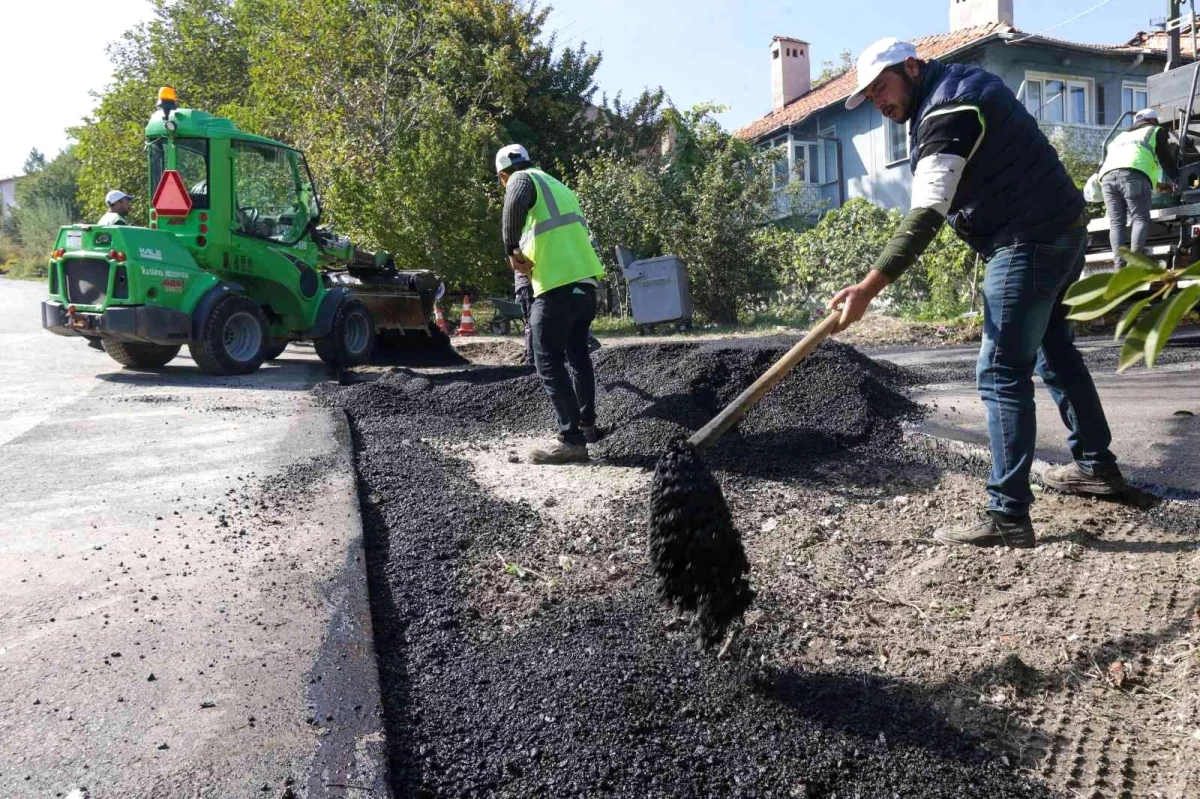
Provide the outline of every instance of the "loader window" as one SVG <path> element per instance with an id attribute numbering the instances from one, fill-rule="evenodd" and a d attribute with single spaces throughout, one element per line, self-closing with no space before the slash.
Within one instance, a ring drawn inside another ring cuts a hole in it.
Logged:
<path id="1" fill-rule="evenodd" d="M 303 234 L 309 221 L 309 210 L 302 194 L 297 154 L 290 149 L 255 143 L 235 142 L 236 162 L 235 188 L 236 220 L 242 233 L 285 243 L 295 243 Z"/>
<path id="2" fill-rule="evenodd" d="M 189 187 L 193 208 L 202 209 L 210 209 L 208 188 L 209 172 L 209 143 L 207 139 L 179 138 L 175 140 L 176 154 L 176 168 L 180 173 L 185 186 Z M 159 183 L 166 164 L 166 139 L 158 139 L 150 143 L 150 185 L 151 197 Z"/>

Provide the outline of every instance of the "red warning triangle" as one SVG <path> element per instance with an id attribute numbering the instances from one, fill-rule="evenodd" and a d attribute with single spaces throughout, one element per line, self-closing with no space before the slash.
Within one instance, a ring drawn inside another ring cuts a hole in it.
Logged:
<path id="1" fill-rule="evenodd" d="M 187 215 L 192 206 L 192 200 L 178 171 L 174 170 L 165 170 L 155 191 L 152 201 L 152 206 L 159 216 L 170 217 L 179 217 Z"/>

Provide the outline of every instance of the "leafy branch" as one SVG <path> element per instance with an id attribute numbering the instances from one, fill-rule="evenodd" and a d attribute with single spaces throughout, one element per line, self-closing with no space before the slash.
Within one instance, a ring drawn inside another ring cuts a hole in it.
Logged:
<path id="1" fill-rule="evenodd" d="M 1118 340 L 1125 336 L 1118 363 L 1118 373 L 1144 360 L 1151 368 L 1184 316 L 1200 302 L 1200 261 L 1182 270 L 1166 268 L 1145 256 L 1123 249 L 1119 252 L 1128 264 L 1118 272 L 1093 275 L 1078 281 L 1069 288 L 1062 302 L 1072 308 L 1067 318 L 1076 321 L 1090 321 L 1101 317 L 1141 294 L 1150 292 L 1129 306 L 1117 325 L 1114 338 Z"/>

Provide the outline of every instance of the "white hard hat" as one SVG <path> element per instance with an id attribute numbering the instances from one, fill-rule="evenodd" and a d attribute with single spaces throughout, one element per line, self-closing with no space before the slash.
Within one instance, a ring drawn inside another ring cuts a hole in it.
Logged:
<path id="1" fill-rule="evenodd" d="M 876 41 L 864 50 L 857 60 L 856 68 L 857 74 L 857 86 L 854 94 L 849 97 L 845 104 L 846 108 L 851 110 L 859 106 L 865 99 L 864 90 L 874 82 L 886 68 L 903 63 L 909 58 L 917 58 L 917 52 L 914 44 L 890 37 Z"/>
<path id="2" fill-rule="evenodd" d="M 1159 117 L 1157 111 L 1151 107 L 1137 112 L 1134 117 L 1134 125 L 1146 121 L 1150 121 L 1155 123 L 1159 123 Z"/>
<path id="3" fill-rule="evenodd" d="M 510 144 L 501 148 L 497 153 L 495 159 L 495 167 L 497 173 L 503 172 L 510 167 L 517 164 L 530 162 L 530 158 L 526 149 L 521 144 Z"/>
<path id="4" fill-rule="evenodd" d="M 105 201 L 110 206 L 120 200 L 125 199 L 131 200 L 135 198 L 119 190 L 112 190 L 106 194 Z"/>

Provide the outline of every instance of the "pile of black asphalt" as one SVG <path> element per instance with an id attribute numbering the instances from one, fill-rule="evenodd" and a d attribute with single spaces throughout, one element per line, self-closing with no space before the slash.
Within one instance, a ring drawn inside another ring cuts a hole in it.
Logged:
<path id="1" fill-rule="evenodd" d="M 547 521 L 529 502 L 505 502 L 480 486 L 444 442 L 552 429 L 550 407 L 534 374 L 517 366 L 432 374 L 399 369 L 372 383 L 326 389 L 323 401 L 344 406 L 352 423 L 393 786 L 401 797 L 1037 797 L 1053 794 L 1018 775 L 941 717 L 914 689 L 886 678 L 857 672 L 812 674 L 766 666 L 750 656 L 722 660 L 695 649 L 688 634 L 668 633 L 650 570 L 608 595 L 550 596 L 526 623 L 503 629 L 474 605 L 472 565 L 532 545 Z M 916 410 L 902 395 L 905 373 L 873 362 L 848 347 L 826 343 L 705 457 L 726 484 L 810 469 L 823 459 L 858 456 L 899 442 L 899 421 Z M 612 430 L 593 453 L 616 465 L 651 467 L 672 441 L 697 429 L 778 357 L 791 340 L 653 345 L 604 349 L 596 355 L 601 423 Z M 625 508 L 612 524 L 645 526 L 648 500 Z"/>

